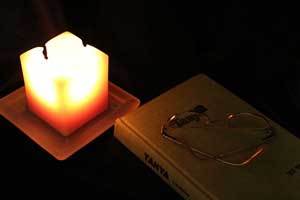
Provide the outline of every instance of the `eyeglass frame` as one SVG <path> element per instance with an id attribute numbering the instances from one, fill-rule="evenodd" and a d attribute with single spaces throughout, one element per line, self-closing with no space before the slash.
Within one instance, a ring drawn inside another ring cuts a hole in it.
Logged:
<path id="1" fill-rule="evenodd" d="M 186 143 L 177 139 L 177 138 L 169 134 L 167 130 L 171 127 L 178 126 L 175 128 L 180 128 L 189 123 L 189 120 L 185 121 L 184 119 L 180 124 L 177 120 L 177 115 L 184 113 L 190 113 L 194 115 L 190 120 L 192 121 L 198 118 L 202 117 L 206 117 L 208 125 L 214 123 L 205 112 L 207 111 L 207 108 L 200 104 L 191 110 L 170 116 L 166 122 L 162 125 L 161 129 L 161 133 L 163 137 L 174 143 L 178 145 L 183 146 L 189 150 L 193 155 L 199 158 L 198 154 L 203 155 L 206 159 L 210 159 L 232 166 L 244 166 L 248 164 L 253 160 L 263 153 L 264 149 L 263 145 L 269 143 L 272 138 L 274 138 L 275 134 L 274 129 L 268 119 L 264 116 L 260 114 L 249 112 L 244 112 L 233 114 L 228 114 L 226 121 L 229 128 L 233 128 L 230 123 L 232 119 L 242 115 L 246 115 L 258 118 L 262 120 L 266 123 L 266 128 L 255 128 L 258 130 L 266 131 L 267 135 L 261 139 L 263 140 L 255 145 L 251 145 L 247 147 L 216 155 L 198 149 L 190 146 Z M 223 158 L 231 155 L 237 153 L 244 151 L 250 149 L 256 149 L 256 151 L 249 157 L 241 162 L 233 162 L 225 160 Z"/>

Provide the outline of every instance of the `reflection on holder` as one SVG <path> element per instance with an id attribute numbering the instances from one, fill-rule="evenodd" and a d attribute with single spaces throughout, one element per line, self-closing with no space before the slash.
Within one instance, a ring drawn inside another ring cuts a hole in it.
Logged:
<path id="1" fill-rule="evenodd" d="M 265 147 L 263 146 L 268 143 L 274 136 L 274 132 L 273 128 L 268 120 L 263 116 L 259 114 L 246 112 L 234 114 L 229 114 L 225 120 L 213 120 L 206 114 L 207 108 L 201 105 L 194 107 L 194 109 L 180 113 L 181 114 L 175 114 L 169 117 L 165 124 L 163 124 L 161 131 L 162 136 L 172 142 L 178 145 L 182 146 L 186 148 L 195 156 L 200 159 L 211 159 L 228 165 L 235 166 L 243 166 L 249 163 L 264 151 Z M 186 130 L 189 129 L 191 130 L 196 128 L 198 129 L 201 128 L 219 128 L 223 131 L 226 129 L 239 131 L 246 130 L 250 131 L 252 133 L 257 132 L 261 133 L 258 141 L 254 144 L 249 145 L 226 152 L 216 154 L 210 153 L 204 150 L 194 147 L 188 143 L 185 139 L 181 139 L 173 135 L 173 131 L 177 129 L 183 130 L 185 138 L 188 133 Z M 248 156 L 237 161 L 232 161 L 228 158 L 235 155 L 250 150 L 254 151 Z"/>

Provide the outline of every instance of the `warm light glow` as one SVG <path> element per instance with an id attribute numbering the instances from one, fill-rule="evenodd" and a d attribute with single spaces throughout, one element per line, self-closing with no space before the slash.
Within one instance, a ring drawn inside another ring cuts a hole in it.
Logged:
<path id="1" fill-rule="evenodd" d="M 89 45 L 84 46 L 81 39 L 69 32 L 65 32 L 49 40 L 46 44 L 47 60 L 43 53 L 44 47 L 37 47 L 26 52 L 20 56 L 23 74 L 28 105 L 29 109 L 47 122 L 64 135 L 68 135 L 76 129 L 107 108 L 108 100 L 108 56 L 99 50 Z"/>

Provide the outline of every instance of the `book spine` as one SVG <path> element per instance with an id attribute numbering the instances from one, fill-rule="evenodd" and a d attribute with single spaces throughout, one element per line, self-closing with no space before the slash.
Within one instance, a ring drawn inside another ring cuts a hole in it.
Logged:
<path id="1" fill-rule="evenodd" d="M 163 180 L 185 199 L 194 200 L 213 200 L 209 196 L 199 189 L 193 184 L 178 170 L 169 162 L 165 159 L 154 149 L 146 142 L 135 133 L 122 119 L 118 119 L 115 124 L 114 132 L 114 136 L 125 146 L 141 160 Z"/>

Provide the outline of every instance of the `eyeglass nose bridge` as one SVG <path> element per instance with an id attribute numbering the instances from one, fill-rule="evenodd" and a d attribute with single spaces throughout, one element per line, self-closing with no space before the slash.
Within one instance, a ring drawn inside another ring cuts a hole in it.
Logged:
<path id="1" fill-rule="evenodd" d="M 190 112 L 190 114 L 185 117 L 181 118 L 176 114 L 172 116 L 168 119 L 167 125 L 170 127 L 176 128 L 180 128 L 194 121 L 197 122 L 201 121 L 200 120 L 200 115 L 197 113 Z"/>

